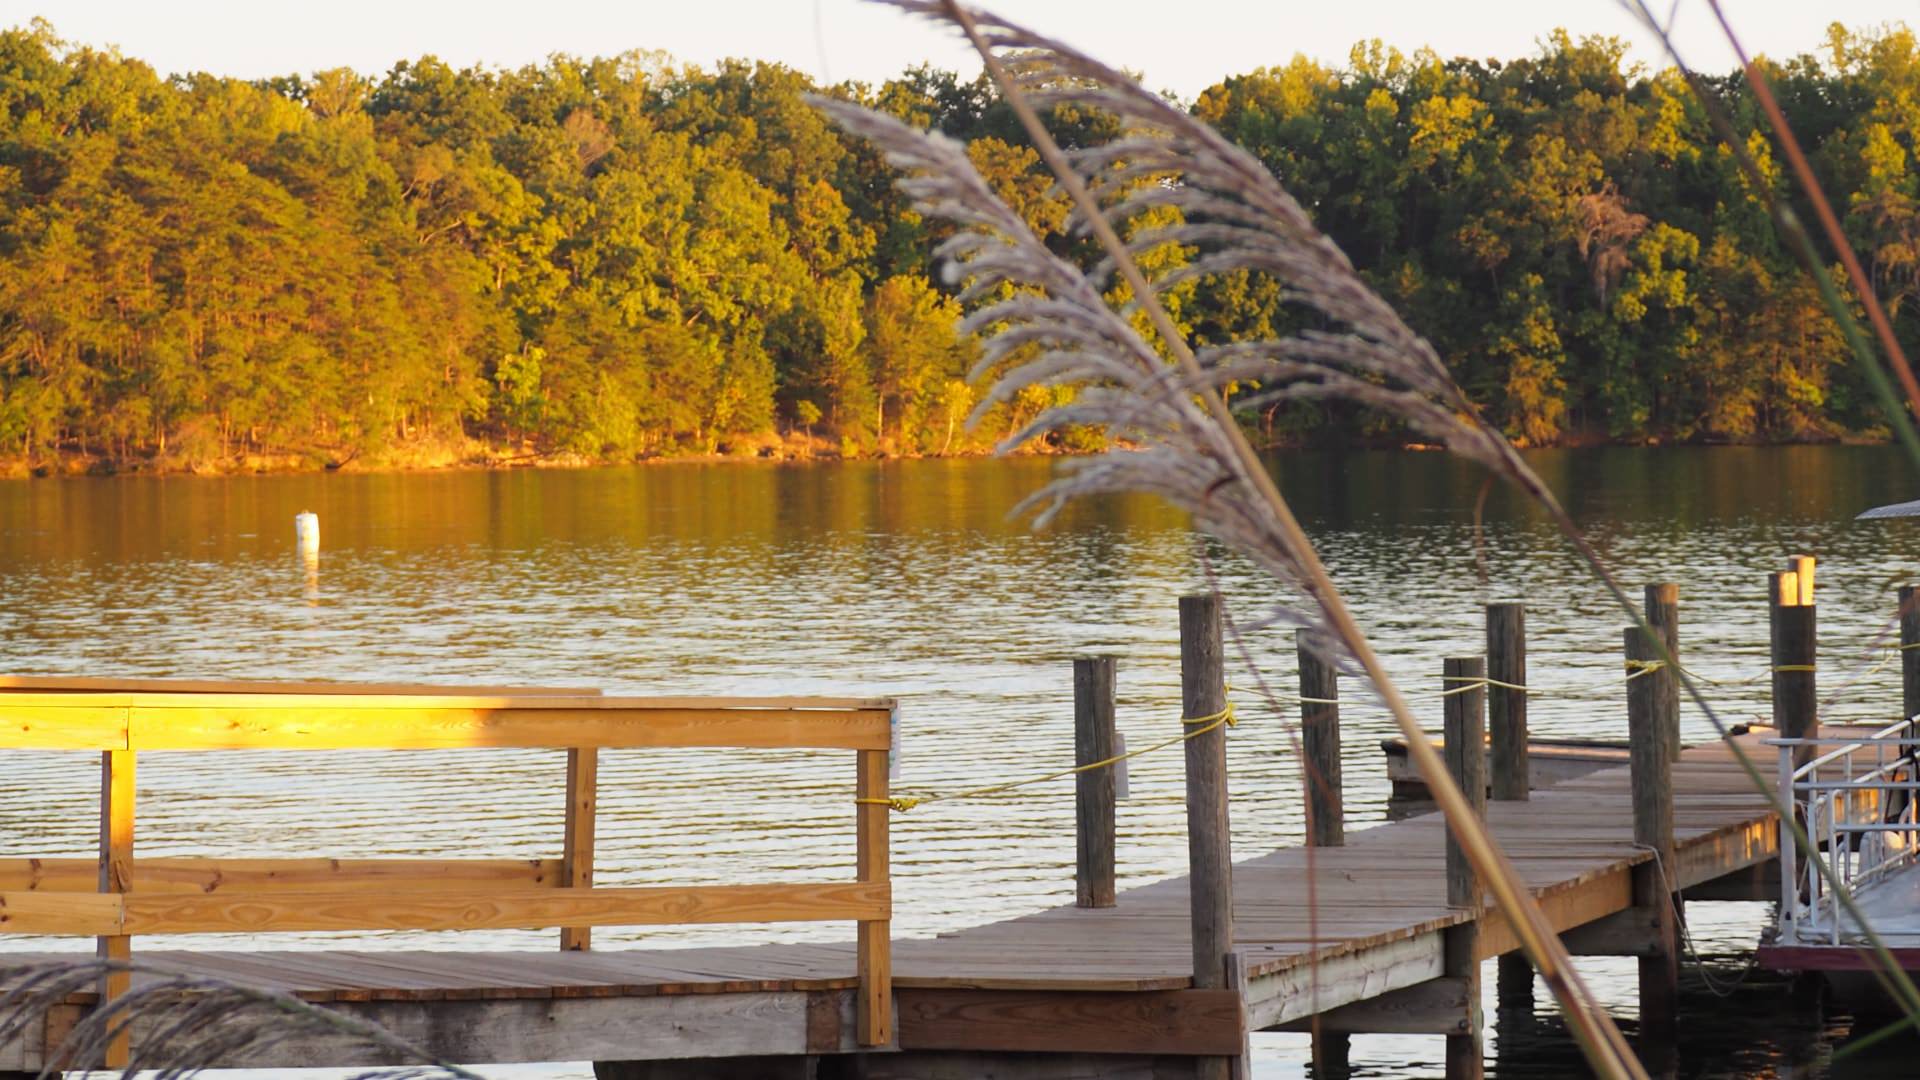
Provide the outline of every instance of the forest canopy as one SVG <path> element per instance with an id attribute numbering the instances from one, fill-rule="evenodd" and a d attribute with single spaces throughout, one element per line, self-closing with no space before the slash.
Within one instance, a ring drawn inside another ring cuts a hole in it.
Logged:
<path id="1" fill-rule="evenodd" d="M 163 77 L 139 60 L 65 41 L 42 22 L 0 33 L 0 461 L 169 470 L 536 460 L 615 461 L 682 454 L 947 454 L 980 450 L 1071 389 L 1033 387 L 968 430 L 975 350 L 930 253 L 942 236 L 908 208 L 872 149 L 839 133 L 803 99 L 811 91 L 847 97 L 960 139 L 985 177 L 1057 251 L 1086 254 L 1041 163 L 987 82 L 921 66 L 881 85 L 822 86 L 783 66 L 733 60 L 705 70 L 642 52 L 501 70 L 406 60 L 377 78 L 341 69 L 253 82 L 197 74 Z M 1884 427 L 1814 289 L 1795 268 L 1758 197 L 1679 76 L 1629 64 L 1622 41 L 1559 34 L 1529 57 L 1496 63 L 1358 45 L 1343 68 L 1303 59 L 1222 79 L 1189 107 L 1266 163 L 1369 279 L 1428 337 L 1486 413 L 1522 444 L 1878 438 Z M 1908 347 L 1920 346 L 1920 48 L 1907 28 L 1834 29 L 1821 51 L 1769 65 L 1784 107 Z M 1276 282 L 1235 272 L 1183 285 L 1168 306 L 1199 344 L 1274 334 L 1301 319 Z M 1248 412 L 1248 426 L 1273 444 L 1404 442 L 1393 422 L 1333 404 Z M 1778 194 L 1792 189 L 1742 77 L 1711 79 Z M 1055 114 L 1063 143 L 1089 146 L 1118 135 L 1109 117 Z"/>

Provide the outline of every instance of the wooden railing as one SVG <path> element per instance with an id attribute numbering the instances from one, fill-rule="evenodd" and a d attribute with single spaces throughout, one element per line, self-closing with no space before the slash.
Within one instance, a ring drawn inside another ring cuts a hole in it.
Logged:
<path id="1" fill-rule="evenodd" d="M 863 1045 L 886 1045 L 892 1039 L 887 765 L 892 702 L 872 699 L 653 698 L 417 693 L 418 687 L 382 687 L 380 693 L 348 693 L 343 686 L 301 687 L 302 693 L 255 693 L 261 684 L 202 684 L 199 692 L 106 692 L 9 679 L 0 685 L 0 750 L 87 750 L 102 754 L 99 860 L 0 858 L 0 933 L 96 936 L 102 957 L 126 961 L 134 935 L 368 930 L 456 930 L 560 927 L 564 949 L 586 949 L 593 926 L 848 920 L 857 923 L 857 1036 Z M 149 751 L 483 748 L 567 748 L 566 834 L 558 859 L 512 860 L 134 858 L 135 755 Z M 598 750 L 669 747 L 840 749 L 856 751 L 856 875 L 850 882 L 612 888 L 592 885 Z M 123 974 L 101 988 L 108 997 L 126 991 Z"/>

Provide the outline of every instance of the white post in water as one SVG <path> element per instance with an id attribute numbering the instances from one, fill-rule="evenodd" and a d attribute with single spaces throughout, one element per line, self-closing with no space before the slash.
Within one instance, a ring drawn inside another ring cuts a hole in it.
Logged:
<path id="1" fill-rule="evenodd" d="M 320 543 L 319 523 L 317 515 L 310 511 L 304 511 L 295 516 L 296 546 L 302 555 L 308 558 L 318 557 Z"/>

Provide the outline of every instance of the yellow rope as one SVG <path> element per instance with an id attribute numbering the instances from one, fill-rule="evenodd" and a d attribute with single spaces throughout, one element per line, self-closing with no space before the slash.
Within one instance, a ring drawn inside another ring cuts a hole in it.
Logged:
<path id="1" fill-rule="evenodd" d="M 892 796 L 887 798 L 857 797 L 854 802 L 865 805 L 884 805 L 895 811 L 903 813 L 930 802 L 986 797 L 1033 785 L 1104 768 L 1176 745 L 1224 727 L 1237 727 L 1235 705 L 1229 700 L 1223 709 L 1201 717 L 1183 717 L 1180 722 L 1189 729 L 1180 734 L 1150 746 L 1084 765 L 1079 765 L 1047 774 L 958 792 Z"/>
<path id="2" fill-rule="evenodd" d="M 1649 660 L 1627 659 L 1625 663 L 1625 668 L 1628 673 L 1625 681 L 1629 682 L 1648 674 L 1664 669 L 1667 665 L 1664 660 Z"/>
<path id="3" fill-rule="evenodd" d="M 1817 670 L 1815 665 L 1809 664 L 1792 664 L 1788 665 L 1779 665 L 1772 668 L 1772 672 L 1777 673 L 1812 672 Z"/>

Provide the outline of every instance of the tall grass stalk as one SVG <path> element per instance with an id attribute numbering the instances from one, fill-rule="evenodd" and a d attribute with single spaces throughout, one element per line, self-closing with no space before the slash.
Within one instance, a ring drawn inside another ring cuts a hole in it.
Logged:
<path id="1" fill-rule="evenodd" d="M 1393 716 L 1455 837 L 1566 1014 L 1568 1024 L 1597 1073 L 1608 1078 L 1645 1076 L 1619 1031 L 1578 976 L 1555 932 L 1456 784 L 1383 666 L 1276 485 L 1244 436 L 1221 389 L 1252 378 L 1294 397 L 1345 397 L 1389 412 L 1554 505 L 1551 495 L 1499 434 L 1482 421 L 1430 345 L 1409 329 L 1259 163 L 1208 128 L 1109 67 L 1012 23 L 947 0 L 888 0 L 903 9 L 945 20 L 963 32 L 1075 208 L 1075 223 L 1096 238 L 1107 259 L 1092 277 L 1050 252 L 988 189 L 957 145 L 844 103 L 820 102 L 843 126 L 874 141 L 906 175 L 902 185 L 923 212 L 964 226 L 940 251 L 967 281 L 966 300 L 999 294 L 967 320 L 970 328 L 988 330 L 981 370 L 1012 362 L 987 399 L 996 402 L 1034 383 L 1076 383 L 1075 401 L 1046 411 L 1012 442 L 1074 424 L 1098 424 L 1145 448 L 1110 452 L 1076 467 L 1042 493 L 1043 519 L 1073 495 L 1116 490 L 1154 491 L 1193 513 L 1197 522 L 1300 590 L 1328 652 L 1357 666 Z M 1160 302 L 1159 291 L 1191 276 L 1242 267 L 1278 274 L 1299 302 L 1343 331 L 1304 331 L 1286 339 L 1193 351 Z M 1115 142 L 1067 156 L 1040 120 L 1035 104 L 1077 104 L 1111 113 L 1128 128 Z M 1170 243 L 1201 253 L 1181 270 L 1149 282 L 1134 254 Z M 1123 241 L 1113 223 L 1156 207 L 1173 207 L 1181 220 Z M 1111 309 L 1096 279 L 1116 271 L 1132 300 L 1124 313 Z M 1159 346 L 1134 329 L 1129 313 L 1144 313 Z"/>
<path id="2" fill-rule="evenodd" d="M 1447 820 L 1567 1015 L 1568 1023 L 1594 1068 L 1605 1076 L 1642 1076 L 1618 1031 L 1573 972 L 1558 940 L 1445 769 L 1370 647 L 1280 493 L 1235 422 L 1224 388 L 1252 381 L 1265 388 L 1261 400 L 1341 398 L 1386 412 L 1516 486 L 1546 511 L 1634 624 L 1649 632 L 1645 619 L 1557 500 L 1457 386 L 1431 346 L 1403 324 L 1261 164 L 1199 122 L 1089 57 L 995 16 L 946 0 L 881 0 L 953 25 L 966 36 L 1075 208 L 1075 226 L 1094 237 L 1107 257 L 1089 275 L 1052 253 L 987 189 L 958 147 L 880 116 L 834 102 L 819 102 L 844 126 L 874 141 L 906 175 L 901 184 L 924 213 L 953 221 L 964 230 L 940 248 L 975 309 L 965 325 L 988 335 L 979 373 L 998 371 L 989 405 L 1037 383 L 1075 385 L 1074 401 L 1045 411 L 1008 444 L 1077 424 L 1101 425 L 1137 448 L 1069 465 L 1065 475 L 1036 497 L 1042 522 L 1070 498 L 1095 491 L 1154 491 L 1193 513 L 1196 522 L 1298 589 L 1330 654 L 1360 669 L 1394 717 Z M 1274 274 L 1296 303 L 1317 313 L 1323 326 L 1277 340 L 1192 349 L 1159 302 L 1158 293 L 1192 277 L 1243 269 Z M 1065 152 L 1038 118 L 1049 104 L 1104 110 L 1120 118 L 1124 132 L 1108 145 Z M 1790 832 L 1799 832 L 1788 805 L 1736 743 L 1692 676 L 1675 664 L 1677 675 Z M 1195 256 L 1154 280 L 1142 273 L 1134 255 L 1171 243 Z M 1115 222 L 1133 225 L 1155 207 L 1179 211 L 1178 223 L 1140 229 L 1124 241 Z M 1116 313 L 1101 295 L 1108 275 L 1117 273 L 1130 301 Z M 1903 1004 L 1920 1011 L 1904 972 L 1886 972 Z M 1801 834 L 1797 839 L 1829 882 L 1835 876 Z M 1126 317 L 1139 314 L 1154 330 L 1151 342 Z"/>

